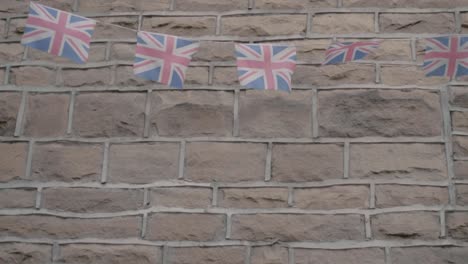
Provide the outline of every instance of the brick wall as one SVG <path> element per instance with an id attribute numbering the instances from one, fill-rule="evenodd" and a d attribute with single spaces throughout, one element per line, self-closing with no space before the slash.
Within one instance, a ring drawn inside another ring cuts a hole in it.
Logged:
<path id="1" fill-rule="evenodd" d="M 414 0 L 175 0 L 45 0 L 40 2 L 62 9 L 74 11 L 122 27 L 98 26 L 91 48 L 91 62 L 81 66 L 31 49 L 25 49 L 19 44 L 27 11 L 27 1 L 2 0 L 0 6 L 0 241 L 0 263 L 40 264 L 44 263 L 153 264 L 212 263 L 235 264 L 292 264 L 319 263 L 342 264 L 405 264 L 447 263 L 466 264 L 468 260 L 468 79 L 425 78 L 421 68 L 425 36 L 468 32 L 468 0 Z M 125 28 L 138 29 L 193 37 L 202 40 L 201 49 L 188 71 L 187 90 L 177 91 L 134 77 L 131 69 L 136 33 Z M 240 88 L 236 79 L 232 40 L 292 43 L 298 46 L 299 60 L 291 94 L 251 91 Z M 334 39 L 351 40 L 375 38 L 383 41 L 380 51 L 360 63 L 320 67 L 325 48 Z"/>

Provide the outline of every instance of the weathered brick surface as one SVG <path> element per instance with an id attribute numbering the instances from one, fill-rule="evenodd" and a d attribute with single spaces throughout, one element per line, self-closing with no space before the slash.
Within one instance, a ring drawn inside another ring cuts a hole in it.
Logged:
<path id="1" fill-rule="evenodd" d="M 18 43 L 0 43 L 0 63 L 13 62 L 17 62 L 21 61 L 24 51 L 25 47 Z"/>
<path id="2" fill-rule="evenodd" d="M 137 11 L 153 11 L 168 10 L 170 5 L 170 1 L 168 0 L 153 1 L 149 0 L 108 0 L 102 1 L 84 0 L 80 0 L 79 10 L 80 12 L 93 13 L 114 12 Z"/>
<path id="3" fill-rule="evenodd" d="M 314 188 L 294 189 L 294 206 L 300 208 L 304 209 L 327 210 L 351 208 L 369 208 L 369 197 L 370 193 L 368 186 L 350 185 L 345 185 L 341 186 L 337 186 Z"/>
<path id="4" fill-rule="evenodd" d="M 6 181 L 25 179 L 25 170 L 27 154 L 27 149 L 28 147 L 26 143 L 0 143 L 0 153 L 3 153 L 0 156 L 0 182 L 8 182 Z"/>
<path id="5" fill-rule="evenodd" d="M 381 68 L 381 83 L 388 85 L 396 86 L 407 85 L 415 85 L 428 86 L 441 85 L 448 82 L 448 78 L 444 77 L 426 77 L 421 67 L 413 66 L 405 66 L 397 65 L 399 66 L 391 65 L 383 65 Z"/>
<path id="6" fill-rule="evenodd" d="M 394 207 L 399 206 L 422 205 L 430 206 L 443 205 L 448 203 L 448 187 L 435 187 L 417 186 L 395 185 L 377 185 L 375 190 L 376 194 L 376 207 Z"/>
<path id="7" fill-rule="evenodd" d="M 96 25 L 95 31 L 93 34 L 93 39 L 136 39 L 136 31 L 135 31 L 138 27 L 138 16 L 112 16 L 110 17 L 98 17 L 94 18 L 103 22 Z M 97 3 L 101 3 L 104 1 L 99 1 Z"/>
<path id="8" fill-rule="evenodd" d="M 208 0 L 175 0 L 175 10 L 188 11 L 219 11 L 217 12 L 223 11 L 247 9 L 248 5 L 248 0 L 241 0 L 237 1 L 225 0 L 212 1 Z"/>
<path id="9" fill-rule="evenodd" d="M 45 52 L 37 49 L 29 48 L 27 52 L 27 59 L 32 61 L 33 60 L 37 60 L 50 62 L 65 63 L 74 63 L 73 61 L 67 58 L 63 57 L 59 57 Z M 105 60 L 106 46 L 102 44 L 91 44 L 89 51 L 89 55 L 88 60 L 90 62 L 99 62 Z"/>
<path id="10" fill-rule="evenodd" d="M 466 240 L 468 235 L 468 212 L 464 211 L 460 212 L 449 212 L 446 217 L 447 229 L 448 235 L 453 238 L 458 239 Z"/>
<path id="11" fill-rule="evenodd" d="M 457 204 L 462 205 L 468 205 L 468 185 L 462 184 L 458 185 L 456 185 L 456 191 L 457 195 L 456 200 L 457 198 Z"/>
<path id="12" fill-rule="evenodd" d="M 50 261 L 52 254 L 52 246 L 48 245 L 38 244 L 12 243 L 0 243 L 0 263 L 13 263 L 26 264 L 47 263 Z"/>
<path id="13" fill-rule="evenodd" d="M 461 264 L 465 262 L 468 257 L 468 248 L 464 247 L 410 247 L 406 248 L 391 248 L 391 259 L 392 263 L 399 264 L 424 264 L 431 263 L 429 264 L 442 263 L 452 263 Z"/>
<path id="14" fill-rule="evenodd" d="M 245 36 L 261 36 L 284 35 L 292 35 L 305 34 L 306 28 L 306 15 L 275 15 L 273 16 L 252 16 L 226 17 L 222 19 L 222 34 L 228 35 Z"/>
<path id="15" fill-rule="evenodd" d="M 9 14 L 13 15 L 18 14 L 24 14 L 28 12 L 28 2 L 24 1 L 8 0 L 4 0 L 3 2 L 2 0 L 2 5 L 0 8 L 0 12 Z M 71 11 L 72 6 L 73 4 L 73 0 L 38 0 L 37 2 L 41 4 L 53 7 L 59 9 L 67 11 Z"/>
<path id="16" fill-rule="evenodd" d="M 232 229 L 231 238 L 257 241 L 260 240 L 278 239 L 282 241 L 317 241 L 362 240 L 364 237 L 364 219 L 358 215 L 298 215 L 257 214 L 253 215 L 232 215 Z"/>
<path id="17" fill-rule="evenodd" d="M 166 188 L 156 188 L 151 190 L 149 202 L 151 206 L 169 207 L 188 208 L 207 208 L 211 206 L 212 194 L 212 190 L 209 188 L 185 187 L 168 187 Z"/>
<path id="18" fill-rule="evenodd" d="M 153 84 L 152 81 L 144 79 L 135 75 L 133 70 L 133 66 L 118 66 L 116 69 L 115 80 L 114 84 L 118 86 L 138 86 L 149 85 Z"/>
<path id="19" fill-rule="evenodd" d="M 233 42 L 220 42 L 208 41 L 204 41 L 200 43 L 200 47 L 198 52 L 193 55 L 193 60 L 206 61 L 208 62 L 213 61 L 235 61 L 235 56 L 234 52 L 235 46 Z"/>
<path id="20" fill-rule="evenodd" d="M 35 206 L 36 196 L 36 191 L 33 189 L 0 189 L 0 208 L 32 208 Z"/>
<path id="21" fill-rule="evenodd" d="M 250 261 L 251 264 L 266 264 L 264 263 L 273 264 L 288 264 L 288 249 L 284 247 L 276 246 L 264 246 L 262 247 L 256 247 L 252 248 L 251 252 Z"/>
<path id="22" fill-rule="evenodd" d="M 106 85 L 110 84 L 111 76 L 111 70 L 107 67 L 102 68 L 80 69 L 63 69 L 62 74 L 63 85 L 68 87 L 91 86 L 97 86 Z"/>
<path id="23" fill-rule="evenodd" d="M 388 179 L 395 179 L 438 180 L 447 180 L 444 146 L 436 144 L 353 144 L 350 148 L 350 177 L 357 178 Z"/>
<path id="24" fill-rule="evenodd" d="M 301 10 L 310 8 L 325 7 L 337 7 L 337 0 L 298 0 L 294 1 L 282 0 L 255 0 L 255 7 L 259 9 L 294 9 Z"/>
<path id="25" fill-rule="evenodd" d="M 299 249 L 295 250 L 295 260 L 297 264 L 315 263 L 319 259 L 322 263 L 345 264 L 384 264 L 385 262 L 384 256 L 385 254 L 383 249 L 379 248 L 367 248 L 365 249 L 356 249 L 334 250 L 303 249 Z"/>
<path id="26" fill-rule="evenodd" d="M 169 263 L 172 264 L 200 263 L 215 264 L 241 264 L 245 263 L 245 259 L 246 251 L 244 247 L 238 246 L 224 247 L 189 247 L 173 248 L 169 248 L 168 253 Z"/>
<path id="27" fill-rule="evenodd" d="M 214 35 L 216 30 L 216 18 L 207 16 L 205 17 L 191 17 L 144 17 L 143 20 L 142 29 L 148 31 L 169 34 L 183 36 L 197 36 Z"/>
<path id="28" fill-rule="evenodd" d="M 336 14 L 321 14 L 315 15 L 312 21 L 312 32 L 316 33 L 327 34 L 335 34 L 358 33 L 370 33 L 374 32 L 374 14 L 366 14 L 338 13 Z"/>
<path id="29" fill-rule="evenodd" d="M 461 136 L 457 136 L 453 138 L 453 141 L 454 155 L 461 157 L 465 157 L 468 156 L 468 137 Z"/>
<path id="30" fill-rule="evenodd" d="M 21 98 L 21 94 L 12 92 L 2 92 L 0 95 L 0 136 L 12 136 L 15 132 L 17 116 L 19 110 Z"/>
<path id="31" fill-rule="evenodd" d="M 380 31 L 383 32 L 396 33 L 394 32 L 403 33 L 440 33 L 442 34 L 453 33 L 455 29 L 455 19 L 453 13 L 434 13 L 430 14 L 392 13 L 385 13 L 380 15 Z"/>
<path id="32" fill-rule="evenodd" d="M 454 170 L 455 178 L 458 179 L 468 179 L 468 161 L 455 161 L 454 164 Z"/>
<path id="33" fill-rule="evenodd" d="M 231 188 L 221 188 L 218 196 L 219 198 L 218 204 L 220 207 L 235 208 L 284 208 L 288 206 L 288 190 L 285 188 L 253 188 L 249 189 Z"/>
<path id="34" fill-rule="evenodd" d="M 15 67 L 11 68 L 10 83 L 19 86 L 43 86 L 54 85 L 56 82 L 56 73 L 51 69 L 45 67 L 27 66 L 23 66 L 19 67 Z"/>
<path id="35" fill-rule="evenodd" d="M 465 132 L 468 132 L 468 112 L 453 112 L 452 115 L 452 124 L 453 130 Z"/>
<path id="36" fill-rule="evenodd" d="M 216 85 L 238 86 L 239 78 L 238 80 L 237 69 L 236 67 L 215 67 L 213 71 L 213 84 Z"/>
<path id="37" fill-rule="evenodd" d="M 438 213 L 430 212 L 406 212 L 402 213 L 386 213 L 373 216 L 371 218 L 372 233 L 374 238 L 379 239 L 417 239 L 424 240 L 437 239 L 440 234 L 440 229 L 439 225 L 440 221 Z"/>
<path id="38" fill-rule="evenodd" d="M 146 238 L 153 240 L 175 240 L 198 241 L 210 241 L 223 239 L 225 235 L 225 216 L 216 214 L 185 214 L 181 213 L 175 214 L 159 213 L 149 216 Z"/>
<path id="39" fill-rule="evenodd" d="M 468 91 L 467 87 L 451 87 L 450 92 L 451 90 L 451 101 L 452 105 L 459 107 L 463 107 L 468 108 Z"/>
<path id="40" fill-rule="evenodd" d="M 340 65 L 315 66 L 303 65 L 298 65 L 292 79 L 293 79 L 293 84 L 303 85 L 311 87 L 318 86 L 328 86 L 356 84 L 375 84 L 375 67 L 372 65 L 359 64 L 359 65 L 346 64 Z"/>
<path id="41" fill-rule="evenodd" d="M 468 2 L 465 0 L 441 1 L 435 0 L 397 0 L 387 1 L 383 2 L 378 0 L 343 0 L 343 6 L 348 7 L 376 7 L 399 8 L 453 8 L 463 6 L 467 6 Z"/>

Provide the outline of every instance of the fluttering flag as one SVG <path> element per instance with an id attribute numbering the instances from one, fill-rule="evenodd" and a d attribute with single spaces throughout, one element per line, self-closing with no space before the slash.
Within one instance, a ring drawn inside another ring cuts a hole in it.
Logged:
<path id="1" fill-rule="evenodd" d="M 87 61 L 89 54 L 90 41 L 96 24 L 95 20 L 90 19 L 46 6 L 32 2 L 30 2 L 29 14 L 26 23 L 25 32 L 21 40 L 21 44 L 56 55 L 68 58 L 78 63 L 84 63 Z"/>
<path id="2" fill-rule="evenodd" d="M 192 57 L 199 49 L 199 42 L 174 36 L 162 34 L 150 33 L 152 32 L 138 31 L 136 51 L 135 55 L 134 70 L 135 75 L 164 84 L 168 85 L 175 88 L 183 88 L 186 71 L 191 61 Z"/>
<path id="3" fill-rule="evenodd" d="M 380 43 L 377 41 L 361 41 L 357 42 L 336 42 L 331 44 L 327 50 L 325 54 L 325 59 L 322 65 L 340 64 L 343 63 L 362 59 L 372 52 L 378 48 Z"/>
<path id="4" fill-rule="evenodd" d="M 248 88 L 257 89 L 291 91 L 291 79 L 296 66 L 296 48 L 292 46 L 267 44 L 236 44 L 235 48 L 236 50 L 238 76 L 241 85 Z"/>
<path id="5" fill-rule="evenodd" d="M 468 74 L 468 36 L 447 36 L 443 37 L 439 37 L 426 39 L 427 44 L 424 59 L 423 69 L 427 77 L 428 76 L 446 76 L 452 78 Z"/>

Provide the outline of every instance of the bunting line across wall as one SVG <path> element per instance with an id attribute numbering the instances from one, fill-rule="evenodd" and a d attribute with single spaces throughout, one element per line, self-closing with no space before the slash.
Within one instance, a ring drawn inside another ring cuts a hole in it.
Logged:
<path id="1" fill-rule="evenodd" d="M 59 56 L 65 57 L 77 63 L 86 63 L 89 56 L 90 43 L 97 21 L 30 1 L 29 13 L 24 33 L 21 40 L 23 45 Z M 135 53 L 134 74 L 142 78 L 155 81 L 178 89 L 183 88 L 185 74 L 194 54 L 198 51 L 200 45 L 198 41 L 170 35 L 141 31 L 137 31 L 137 41 Z M 292 45 L 268 44 L 244 44 L 236 43 L 235 48 L 239 81 L 241 85 L 248 88 L 270 90 L 291 91 L 291 81 L 296 65 L 296 48 Z M 444 76 L 454 78 L 468 74 L 468 36 L 451 35 L 426 39 L 427 44 L 423 67 L 426 76 Z M 378 49 L 380 41 L 375 40 L 350 42 L 335 42 L 330 45 L 325 54 L 325 59 L 321 65 L 339 64 L 363 59 L 371 53 Z"/>

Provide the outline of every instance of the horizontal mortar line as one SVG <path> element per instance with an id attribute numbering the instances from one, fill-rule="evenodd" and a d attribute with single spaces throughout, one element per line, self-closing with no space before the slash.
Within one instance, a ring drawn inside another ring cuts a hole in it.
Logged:
<path id="1" fill-rule="evenodd" d="M 448 238 L 448 239 L 428 241 L 429 240 L 406 240 L 402 241 L 392 240 L 381 240 L 359 241 L 355 241 L 351 242 L 349 241 L 327 242 L 291 242 L 287 243 L 289 247 L 307 249 L 349 249 L 358 248 L 381 247 L 406 247 L 429 246 L 460 246 L 464 247 L 468 246 L 468 242 L 459 240 L 452 239 Z"/>
<path id="2" fill-rule="evenodd" d="M 468 157 L 462 157 L 455 155 L 454 154 L 453 159 L 456 161 L 468 161 Z"/>
<path id="3" fill-rule="evenodd" d="M 452 131 L 452 135 L 455 136 L 468 136 L 468 132 L 458 131 Z"/>
<path id="4" fill-rule="evenodd" d="M 347 186 L 376 184 L 379 185 L 407 185 L 422 186 L 445 187 L 449 185 L 449 181 L 421 181 L 406 179 L 357 179 L 349 178 L 345 179 L 328 180 L 313 182 L 277 182 L 271 181 L 267 182 L 261 181 L 232 183 L 230 182 L 218 182 L 216 183 L 219 188 L 269 188 L 273 187 L 280 188 L 294 188 L 299 189 L 315 187 Z M 214 183 L 197 183 L 188 181 L 174 180 L 172 181 L 163 181 L 145 184 L 111 183 L 103 184 L 99 182 L 59 182 L 51 181 L 45 182 L 23 181 L 16 181 L 5 183 L 0 183 L 0 189 L 25 188 L 88 188 L 111 189 L 133 189 L 179 187 L 212 188 Z"/>
<path id="5" fill-rule="evenodd" d="M 468 108 L 464 108 L 460 107 L 449 106 L 449 111 L 456 112 L 468 112 Z"/>
<path id="6" fill-rule="evenodd" d="M 456 184 L 468 184 L 468 180 L 454 180 L 453 183 Z"/>
<path id="7" fill-rule="evenodd" d="M 260 138 L 224 137 L 188 137 L 184 138 L 176 137 L 155 137 L 141 138 L 125 137 L 103 138 L 62 137 L 44 138 L 28 137 L 24 136 L 16 137 L 8 137 L 0 136 L 0 142 L 21 142 L 34 140 L 36 142 L 56 142 L 56 141 L 84 143 L 103 143 L 107 142 L 114 143 L 138 143 L 161 142 L 178 142 L 187 141 L 188 143 L 193 142 L 215 142 L 238 143 L 260 143 L 264 144 L 269 143 L 289 143 L 294 144 L 298 143 L 311 144 L 317 143 L 328 144 L 344 144 L 345 142 L 356 143 L 438 143 L 440 144 L 445 142 L 443 137 L 396 137 L 392 138 L 382 137 L 341 138 L 274 138 L 264 139 Z"/>
<path id="8" fill-rule="evenodd" d="M 53 216 L 63 218 L 96 219 L 131 216 L 141 216 L 146 213 L 148 214 L 155 213 L 176 213 L 199 214 L 226 214 L 241 215 L 264 214 L 285 214 L 308 215 L 375 215 L 389 213 L 401 213 L 427 211 L 433 212 L 444 211 L 468 211 L 468 206 L 452 206 L 448 205 L 438 206 L 424 206 L 414 205 L 413 206 L 386 208 L 374 209 L 345 209 L 323 210 L 310 210 L 293 208 L 255 209 L 220 208 L 189 209 L 185 208 L 163 207 L 153 207 L 137 210 L 108 213 L 83 213 L 63 212 L 44 209 L 0 209 L 0 215 L 7 216 L 35 215 L 46 216 Z"/>

